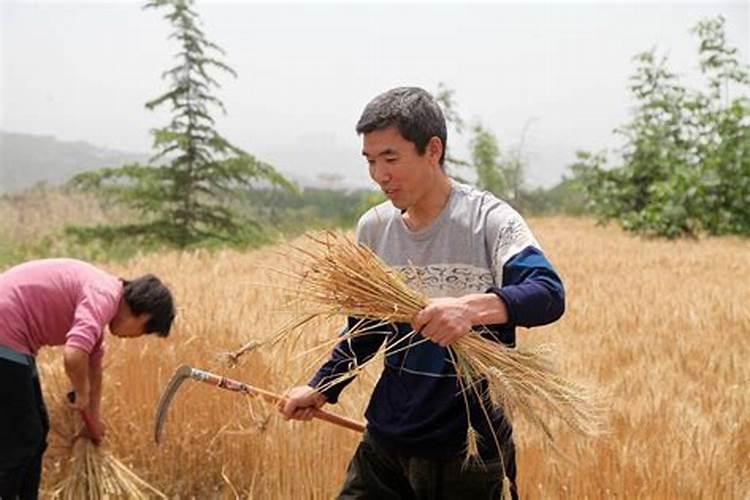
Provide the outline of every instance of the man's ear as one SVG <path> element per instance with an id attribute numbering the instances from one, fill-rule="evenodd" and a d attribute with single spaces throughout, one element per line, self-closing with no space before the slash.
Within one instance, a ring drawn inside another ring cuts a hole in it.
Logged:
<path id="1" fill-rule="evenodd" d="M 431 160 L 434 160 L 438 165 L 443 152 L 444 146 L 441 139 L 436 136 L 432 136 L 427 145 L 427 152 L 429 155 Z"/>
<path id="2" fill-rule="evenodd" d="M 141 313 L 139 314 L 134 316 L 139 325 L 143 326 L 145 329 L 145 325 L 149 322 L 151 318 L 151 314 L 145 313 Z"/>

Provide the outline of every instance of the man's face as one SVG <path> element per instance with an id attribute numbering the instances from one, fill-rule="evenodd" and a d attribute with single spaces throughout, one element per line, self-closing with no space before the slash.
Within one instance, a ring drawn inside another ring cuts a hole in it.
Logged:
<path id="1" fill-rule="evenodd" d="M 135 315 L 129 311 L 114 320 L 110 323 L 110 330 L 113 335 L 122 338 L 135 338 L 146 334 L 146 325 L 151 318 L 151 314 L 145 314 Z"/>
<path id="2" fill-rule="evenodd" d="M 419 202 L 433 188 L 433 181 L 440 171 L 439 160 L 442 149 L 439 139 L 433 138 L 428 144 L 424 155 L 418 155 L 415 144 L 404 139 L 397 128 L 394 126 L 381 130 L 372 131 L 363 135 L 363 146 L 362 153 L 368 163 L 370 176 L 379 186 L 396 208 L 403 210 L 409 209 Z"/>

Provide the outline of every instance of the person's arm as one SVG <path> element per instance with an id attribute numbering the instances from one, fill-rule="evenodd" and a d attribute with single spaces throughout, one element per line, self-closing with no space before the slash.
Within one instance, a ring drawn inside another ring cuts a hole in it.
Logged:
<path id="1" fill-rule="evenodd" d="M 90 401 L 89 357 L 88 353 L 76 347 L 66 346 L 64 348 L 64 363 L 65 371 L 72 385 L 75 395 L 75 399 L 70 405 L 77 410 L 88 410 Z"/>
<path id="2" fill-rule="evenodd" d="M 338 343 L 328 359 L 306 385 L 292 388 L 285 393 L 286 401 L 279 404 L 279 410 L 285 418 L 307 420 L 312 419 L 312 409 L 321 407 L 326 403 L 336 403 L 342 390 L 354 379 L 355 375 L 345 376 L 355 367 L 364 363 L 375 355 L 386 337 L 383 327 L 372 327 L 373 322 L 360 324 L 359 320 L 350 317 L 347 328 L 343 329 L 341 335 L 347 337 Z M 346 335 L 356 327 L 359 332 L 354 335 Z"/>
<path id="3" fill-rule="evenodd" d="M 459 298 L 447 297 L 435 298 L 430 300 L 428 305 L 417 314 L 412 321 L 411 325 L 414 331 L 420 332 L 423 336 L 444 347 L 448 346 L 469 332 L 475 326 L 491 324 L 505 324 L 508 319 L 508 313 L 504 302 L 496 295 L 491 293 L 468 294 Z"/>
<path id="4" fill-rule="evenodd" d="M 94 427 L 91 431 L 98 437 L 103 437 L 104 429 L 100 419 L 100 408 L 102 393 L 102 382 L 103 332 L 110 310 L 116 303 L 112 296 L 94 287 L 84 286 L 78 299 L 72 325 L 66 336 L 66 342 L 64 348 L 65 368 L 75 392 L 75 400 L 70 407 L 86 412 L 89 421 Z"/>
<path id="5" fill-rule="evenodd" d="M 498 325 L 509 324 L 528 327 L 543 325 L 555 321 L 563 314 L 565 305 L 563 285 L 559 277 L 540 250 L 534 247 L 527 247 L 509 260 L 503 268 L 503 287 L 491 287 L 484 294 L 471 294 L 457 298 L 438 298 L 430 300 L 429 304 L 415 316 L 411 328 L 444 347 L 448 346 L 469 332 L 473 327 L 481 325 Z"/>
<path id="6" fill-rule="evenodd" d="M 542 252 L 534 247 L 527 247 L 510 259 L 503 267 L 503 285 L 499 287 L 491 287 L 488 291 L 502 299 L 506 307 L 507 313 L 507 323 L 514 325 L 526 327 L 540 326 L 554 322 L 563 315 L 565 308 L 565 293 L 562 281 Z"/>

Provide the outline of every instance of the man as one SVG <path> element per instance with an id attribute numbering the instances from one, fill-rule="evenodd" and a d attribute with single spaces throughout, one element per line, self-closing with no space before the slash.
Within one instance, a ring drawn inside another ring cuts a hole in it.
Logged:
<path id="1" fill-rule="evenodd" d="M 420 88 L 395 88 L 376 97 L 365 108 L 355 130 L 363 136 L 363 151 L 371 176 L 390 200 L 368 211 L 357 224 L 357 240 L 372 249 L 385 263 L 402 271 L 411 285 L 425 291 L 432 300 L 408 325 L 397 324 L 378 335 L 363 335 L 339 344 L 308 385 L 288 390 L 288 401 L 279 408 L 286 418 L 311 419 L 311 409 L 337 401 L 340 392 L 351 379 L 330 383 L 346 373 L 353 355 L 361 362 L 373 356 L 384 340 L 389 346 L 413 329 L 432 342 L 422 342 L 386 355 L 383 371 L 366 410 L 367 430 L 349 466 L 339 499 L 496 499 L 502 496 L 502 476 L 509 478 L 511 497 L 516 498 L 514 449 L 512 431 L 500 408 L 490 407 L 470 392 L 462 393 L 447 348 L 472 329 L 487 328 L 495 339 L 512 347 L 515 343 L 515 326 L 539 326 L 557 320 L 564 312 L 564 292 L 561 280 L 550 265 L 522 217 L 508 205 L 487 193 L 453 181 L 444 170 L 447 131 L 444 117 L 436 101 Z M 480 460 L 464 464 L 468 420 L 479 434 Z"/>
<path id="2" fill-rule="evenodd" d="M 152 274 L 130 281 L 119 279 L 87 263 L 71 259 L 48 259 L 23 263 L 0 274 L 0 438 L 0 500 L 37 499 L 49 424 L 35 364 L 35 357 L 40 347 L 62 345 L 65 370 L 75 395 L 71 408 L 87 413 L 95 434 L 103 435 L 100 413 L 102 377 L 102 358 L 104 351 L 104 329 L 108 324 L 111 334 L 125 338 L 134 338 L 153 333 L 165 338 L 168 334 L 175 314 L 172 296 L 167 287 Z"/>

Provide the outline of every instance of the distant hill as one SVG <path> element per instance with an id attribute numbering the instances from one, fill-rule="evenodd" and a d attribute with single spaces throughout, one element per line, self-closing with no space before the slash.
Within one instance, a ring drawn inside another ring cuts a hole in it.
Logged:
<path id="1" fill-rule="evenodd" d="M 132 153 L 103 148 L 83 141 L 65 142 L 48 135 L 36 135 L 0 131 L 0 194 L 18 192 L 40 182 L 56 185 L 64 183 L 75 174 L 104 167 L 115 167 L 134 162 L 147 162 L 150 155 L 145 153 Z M 275 148 L 261 153 L 258 157 L 273 164 L 284 176 L 304 187 L 327 188 L 345 190 L 373 188 L 366 175 L 361 157 L 355 154 L 353 160 L 349 158 L 351 152 L 332 147 L 328 148 L 313 147 L 301 140 L 302 145 L 298 144 Z M 347 175 L 331 174 L 338 170 Z"/>
<path id="2" fill-rule="evenodd" d="M 42 181 L 51 184 L 60 184 L 66 182 L 72 175 L 85 171 L 105 167 L 114 167 L 133 162 L 146 162 L 150 155 L 126 152 L 103 148 L 84 142 L 66 142 L 60 141 L 51 136 L 35 135 L 0 131 L 0 193 L 6 193 L 20 191 Z"/>

